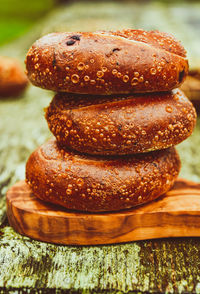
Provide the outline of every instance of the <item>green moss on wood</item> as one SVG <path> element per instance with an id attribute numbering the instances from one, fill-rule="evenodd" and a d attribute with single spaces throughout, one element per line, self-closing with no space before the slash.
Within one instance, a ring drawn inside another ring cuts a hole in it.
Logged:
<path id="1" fill-rule="evenodd" d="M 169 293 L 198 292 L 200 283 L 199 271 L 200 259 L 200 245 L 199 238 L 184 238 L 157 240 L 130 243 L 126 244 L 106 246 L 59 246 L 40 242 L 21 236 L 13 231 L 8 225 L 0 230 L 0 287 L 12 288 L 59 289 L 75 291 L 83 291 L 80 293 L 102 293 L 106 291 L 115 293 L 120 290 L 123 293 L 137 291 L 143 292 L 148 291 L 155 293 L 162 292 Z"/>

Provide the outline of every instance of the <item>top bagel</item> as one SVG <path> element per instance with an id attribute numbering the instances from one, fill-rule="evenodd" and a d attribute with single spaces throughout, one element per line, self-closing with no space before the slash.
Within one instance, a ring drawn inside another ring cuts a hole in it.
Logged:
<path id="1" fill-rule="evenodd" d="M 27 74 L 30 80 L 34 85 L 47 89 L 62 92 L 67 92 L 85 94 L 98 94 L 102 95 L 121 94 L 163 91 L 167 91 L 177 87 L 183 82 L 188 72 L 188 64 L 185 51 L 181 44 L 172 36 L 165 33 L 161 33 L 157 31 L 129 30 L 110 32 L 56 33 L 49 34 L 36 41 L 29 50 L 26 59 Z"/>

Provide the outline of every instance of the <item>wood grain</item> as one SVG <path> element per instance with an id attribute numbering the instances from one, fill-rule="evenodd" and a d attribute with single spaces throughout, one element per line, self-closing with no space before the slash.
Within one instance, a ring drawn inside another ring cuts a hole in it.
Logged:
<path id="1" fill-rule="evenodd" d="M 38 240 L 60 244 L 81 245 L 109 244 L 157 238 L 193 236 L 200 236 L 200 183 L 196 183 L 183 179 L 179 179 L 175 184 L 173 189 L 157 200 L 145 205 L 132 209 L 111 213 L 89 213 L 70 211 L 57 206 L 46 203 L 36 198 L 32 193 L 28 185 L 22 180 L 9 189 L 7 193 L 7 214 L 10 225 L 19 233 Z"/>

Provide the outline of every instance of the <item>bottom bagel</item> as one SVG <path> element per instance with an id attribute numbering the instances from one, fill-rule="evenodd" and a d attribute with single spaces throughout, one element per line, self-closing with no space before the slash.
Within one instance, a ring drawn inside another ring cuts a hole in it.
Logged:
<path id="1" fill-rule="evenodd" d="M 180 159 L 174 147 L 163 150 L 148 153 L 125 156 L 112 156 L 108 157 L 92 156 L 88 156 L 61 149 L 55 139 L 51 139 L 33 152 L 29 158 L 26 167 L 26 179 L 32 190 L 35 196 L 45 201 L 61 205 L 69 209 L 94 212 L 105 211 L 113 211 L 130 208 L 153 200 L 167 191 L 171 188 L 180 170 Z"/>

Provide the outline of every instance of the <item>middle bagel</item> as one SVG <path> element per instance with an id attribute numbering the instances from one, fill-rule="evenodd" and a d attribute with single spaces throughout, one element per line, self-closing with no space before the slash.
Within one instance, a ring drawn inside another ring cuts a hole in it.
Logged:
<path id="1" fill-rule="evenodd" d="M 169 92 L 146 94 L 140 94 L 132 96 L 99 96 L 68 94 L 58 93 L 54 98 L 46 111 L 46 118 L 50 129 L 55 136 L 58 142 L 71 149 L 90 154 L 109 155 L 118 155 L 140 153 L 163 149 L 178 144 L 191 135 L 196 122 L 196 113 L 192 104 L 180 90 L 177 89 Z"/>

